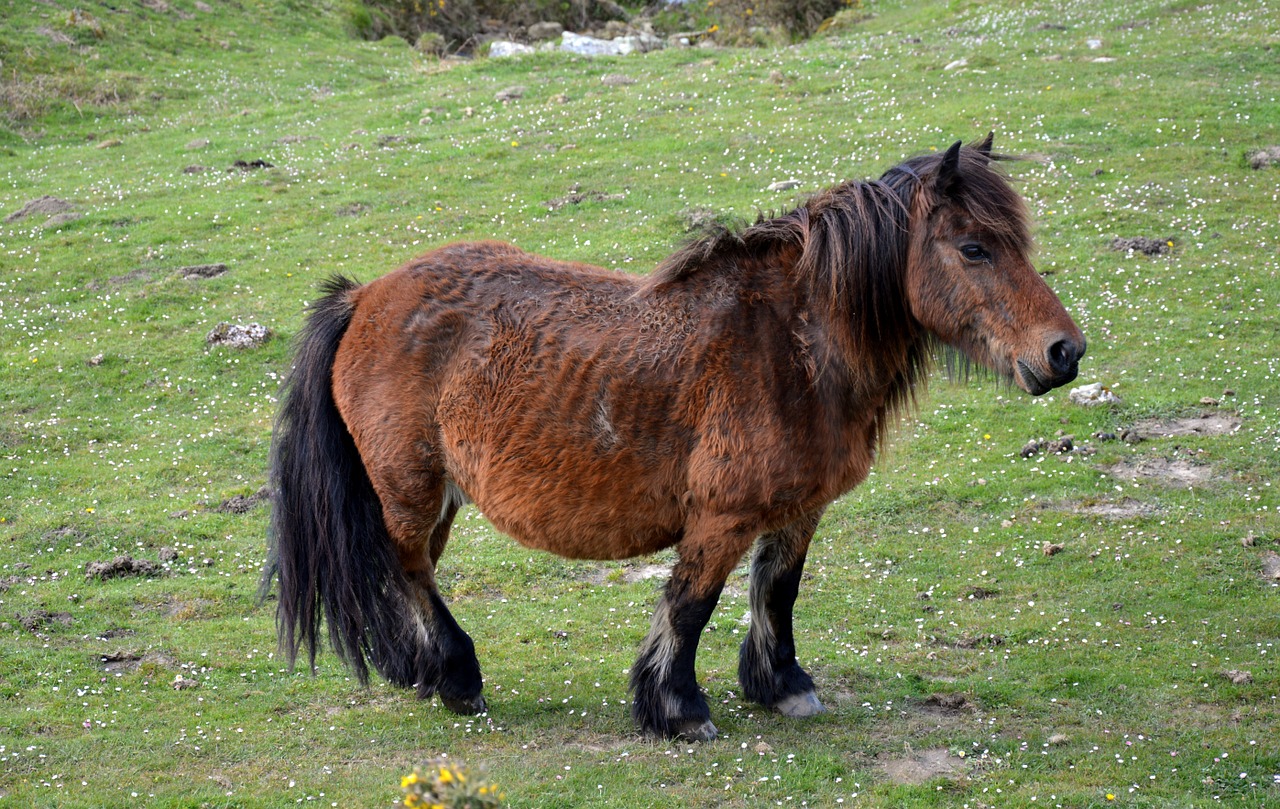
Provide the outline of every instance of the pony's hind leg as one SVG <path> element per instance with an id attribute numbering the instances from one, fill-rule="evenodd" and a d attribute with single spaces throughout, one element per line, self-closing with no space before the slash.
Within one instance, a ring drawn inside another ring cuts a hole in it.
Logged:
<path id="1" fill-rule="evenodd" d="M 821 514 L 819 510 L 780 530 L 761 536 L 757 541 L 752 559 L 749 588 L 751 618 L 749 632 L 740 649 L 739 678 L 745 697 L 788 716 L 805 717 L 823 712 L 824 708 L 815 695 L 813 679 L 796 662 L 792 617 L 807 551 Z"/>
<path id="2" fill-rule="evenodd" d="M 417 637 L 406 644 L 409 652 L 401 663 L 403 674 L 398 678 L 388 678 L 415 689 L 424 700 L 437 693 L 445 707 L 458 714 L 471 715 L 485 711 L 487 706 L 481 693 L 483 681 L 473 641 L 454 619 L 439 593 L 435 577 L 436 565 L 447 542 L 452 523 L 465 498 L 452 484 L 445 484 L 437 518 L 429 532 L 406 530 L 413 522 L 402 518 L 388 522 L 408 584 L 406 607 L 412 615 Z"/>

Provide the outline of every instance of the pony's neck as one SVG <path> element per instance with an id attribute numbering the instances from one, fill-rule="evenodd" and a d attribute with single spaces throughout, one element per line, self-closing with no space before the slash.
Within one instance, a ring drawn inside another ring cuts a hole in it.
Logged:
<path id="1" fill-rule="evenodd" d="M 890 182 L 845 183 L 817 196 L 791 215 L 804 232 L 803 248 L 791 272 L 830 339 L 837 358 L 842 361 L 859 399 L 882 393 L 894 408 L 908 400 L 922 370 L 927 336 L 911 313 L 906 287 L 909 246 L 909 217 L 914 178 L 908 175 Z"/>

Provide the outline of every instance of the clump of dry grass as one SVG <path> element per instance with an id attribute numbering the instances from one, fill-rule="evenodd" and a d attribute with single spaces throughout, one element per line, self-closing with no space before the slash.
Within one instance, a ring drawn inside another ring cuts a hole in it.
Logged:
<path id="1" fill-rule="evenodd" d="M 87 108 L 104 108 L 121 106 L 137 97 L 136 79 L 127 76 L 111 77 L 95 77 L 82 74 L 57 74 L 12 75 L 0 77 L 0 109 L 5 118 L 13 122 L 23 122 L 35 120 L 66 106 L 82 111 Z"/>

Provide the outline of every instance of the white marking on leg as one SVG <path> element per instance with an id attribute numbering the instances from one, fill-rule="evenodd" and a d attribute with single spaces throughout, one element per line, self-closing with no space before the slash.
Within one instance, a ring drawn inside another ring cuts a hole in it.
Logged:
<path id="1" fill-rule="evenodd" d="M 776 644 L 776 637 L 774 628 L 768 614 L 768 603 L 772 593 L 774 583 L 783 571 L 780 554 L 770 552 L 769 545 L 777 542 L 767 536 L 758 540 L 757 550 L 753 556 L 749 584 L 749 597 L 751 613 L 751 626 L 750 635 L 764 666 L 772 663 L 771 653 Z"/>
<path id="2" fill-rule="evenodd" d="M 660 682 L 665 681 L 669 674 L 672 663 L 679 648 L 679 637 L 675 634 L 670 617 L 670 605 L 665 597 L 658 603 L 653 615 L 650 632 L 646 638 L 643 647 L 644 652 L 650 653 L 653 662 L 651 670 L 653 674 Z"/>
<path id="3" fill-rule="evenodd" d="M 420 597 L 419 593 L 425 593 L 425 588 L 412 580 L 409 584 L 409 590 L 404 593 L 404 600 L 405 608 L 417 632 L 419 638 L 424 646 L 428 647 L 432 646 L 432 632 L 424 618 L 425 612 L 424 603 L 429 603 L 426 598 Z"/>

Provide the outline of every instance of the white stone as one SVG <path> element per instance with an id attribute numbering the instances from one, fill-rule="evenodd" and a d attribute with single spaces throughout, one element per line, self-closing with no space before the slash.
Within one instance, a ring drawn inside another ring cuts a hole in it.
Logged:
<path id="1" fill-rule="evenodd" d="M 561 38 L 560 50 L 565 52 L 588 56 L 615 55 L 622 55 L 621 47 L 612 40 L 606 40 L 566 31 Z"/>
<path id="2" fill-rule="evenodd" d="M 1101 383 L 1093 383 L 1075 388 L 1070 392 L 1068 397 L 1070 402 L 1084 406 L 1094 406 L 1108 404 L 1117 404 L 1122 400 Z"/>
<path id="3" fill-rule="evenodd" d="M 514 42 L 502 40 L 496 40 L 490 43 L 488 55 L 492 58 L 505 58 L 515 56 L 535 53 L 535 49 L 530 46 Z"/>

